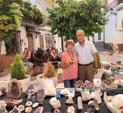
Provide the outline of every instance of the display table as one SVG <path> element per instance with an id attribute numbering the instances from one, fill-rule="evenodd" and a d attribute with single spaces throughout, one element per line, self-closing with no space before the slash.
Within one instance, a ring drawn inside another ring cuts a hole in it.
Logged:
<path id="1" fill-rule="evenodd" d="M 84 101 L 83 104 L 83 110 L 78 110 L 77 107 L 77 97 L 81 95 L 80 92 L 76 92 L 75 94 L 74 101 L 73 107 L 74 106 L 76 110 L 75 113 L 83 113 L 87 111 L 88 103 L 88 101 Z M 44 108 L 43 113 L 53 113 L 54 109 L 52 107 L 49 103 L 49 101 L 51 97 L 47 96 L 46 98 L 45 96 L 45 102 L 44 100 L 43 106 Z M 65 102 L 67 98 L 68 97 L 63 96 L 62 95 L 59 99 L 61 103 L 61 107 L 60 109 L 61 113 L 67 113 L 67 109 L 69 106 L 73 106 L 72 105 L 66 105 Z M 108 96 L 110 95 L 123 94 L 123 89 L 117 89 L 115 90 L 106 90 L 102 91 L 102 95 L 104 92 L 105 91 L 106 91 Z M 104 103 L 103 101 L 99 106 L 100 106 L 100 110 L 98 111 L 93 112 L 95 113 L 111 113 L 108 109 Z M 23 98 L 23 102 L 21 104 L 25 105 L 26 101 L 27 103 L 26 95 L 27 94 L 23 93 L 22 98 Z M 0 96 L 0 100 L 2 100 L 6 98 L 6 95 L 5 95 L 1 97 Z M 12 108 L 7 107 L 7 109 L 9 112 Z M 36 110 L 34 108 L 31 113 L 32 113 Z M 38 101 L 36 100 L 36 98 L 33 103 Z M 25 113 L 25 111 L 24 111 L 21 113 Z M 40 106 L 42 106 L 41 104 Z M 103 99 L 103 96 L 102 97 Z"/>

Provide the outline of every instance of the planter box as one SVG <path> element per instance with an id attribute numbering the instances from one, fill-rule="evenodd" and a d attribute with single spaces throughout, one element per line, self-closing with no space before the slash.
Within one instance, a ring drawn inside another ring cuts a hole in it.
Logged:
<path id="1" fill-rule="evenodd" d="M 19 80 L 21 84 L 21 86 L 23 90 L 21 91 L 25 92 L 27 89 L 30 83 L 30 75 L 26 75 L 26 78 L 24 79 Z M 11 80 L 11 76 L 9 76 L 9 80 Z M 8 88 L 7 87 L 7 89 L 8 89 Z"/>

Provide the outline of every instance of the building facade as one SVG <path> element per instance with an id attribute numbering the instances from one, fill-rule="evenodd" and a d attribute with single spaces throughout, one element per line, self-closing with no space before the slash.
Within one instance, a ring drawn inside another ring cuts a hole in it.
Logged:
<path id="1" fill-rule="evenodd" d="M 122 4 L 123 0 L 104 0 L 104 3 L 107 5 L 109 5 L 109 7 L 107 11 L 107 13 L 105 17 L 106 18 L 110 19 L 109 20 L 108 23 L 104 26 L 103 27 L 103 32 L 100 34 L 95 34 L 95 36 L 90 38 L 95 43 L 96 47 L 106 49 L 111 49 L 112 51 L 112 47 L 110 45 L 109 47 L 109 42 L 117 43 L 121 51 L 123 51 L 123 2 Z"/>
<path id="2" fill-rule="evenodd" d="M 9 68 L 11 64 L 14 60 L 15 55 L 20 52 L 23 51 L 24 51 L 25 47 L 29 47 L 30 51 L 37 50 L 38 47 L 43 49 L 46 50 L 48 48 L 55 47 L 57 52 L 60 53 L 64 50 L 64 43 L 62 39 L 56 35 L 52 35 L 50 32 L 51 29 L 49 25 L 48 27 L 46 24 L 46 17 L 48 16 L 47 7 L 50 7 L 55 4 L 51 1 L 53 0 L 24 0 L 24 1 L 32 3 L 32 5 L 34 5 L 42 12 L 44 19 L 44 23 L 42 25 L 38 26 L 34 24 L 27 21 L 22 21 L 21 24 L 20 30 L 12 34 L 14 38 L 9 41 L 8 43 L 2 42 L 1 54 L 2 62 L 2 69 Z"/>

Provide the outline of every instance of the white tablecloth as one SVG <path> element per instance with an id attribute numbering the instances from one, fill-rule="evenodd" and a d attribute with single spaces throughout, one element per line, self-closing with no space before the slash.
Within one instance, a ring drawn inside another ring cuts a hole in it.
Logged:
<path id="1" fill-rule="evenodd" d="M 123 62 L 123 54 L 113 54 L 112 56 L 108 54 L 110 53 L 106 52 L 103 52 L 101 53 L 100 54 L 100 60 L 103 61 L 110 62 L 114 62 L 121 61 L 122 64 Z"/>

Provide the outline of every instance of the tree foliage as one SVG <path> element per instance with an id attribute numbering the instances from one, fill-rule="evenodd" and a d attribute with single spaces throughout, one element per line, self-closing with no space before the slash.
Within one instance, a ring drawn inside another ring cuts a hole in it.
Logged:
<path id="1" fill-rule="evenodd" d="M 79 1 L 73 0 L 55 0 L 55 1 L 57 5 L 51 7 L 53 8 L 47 8 L 49 15 L 48 19 L 47 24 L 51 26 L 51 33 L 54 34 L 58 34 L 59 37 L 61 37 L 65 36 L 66 40 L 70 38 L 71 36 L 74 40 L 75 39 L 76 31 L 80 29 L 83 29 L 85 32 L 86 36 L 94 36 L 95 33 L 100 33 L 103 31 L 102 26 L 106 24 L 107 24 L 108 19 L 107 19 L 103 17 L 107 14 L 106 13 L 104 10 L 100 10 L 108 7 L 101 2 L 103 1 L 97 0 L 83 0 Z"/>
<path id="2" fill-rule="evenodd" d="M 12 2 L 11 4 L 9 3 L 8 5 L 8 0 L 0 0 L 0 41 L 4 40 L 5 41 L 9 41 L 7 40 L 11 37 L 11 33 L 14 31 L 17 31 L 19 29 L 20 25 L 20 20 L 22 15 L 21 10 L 21 6 L 19 4 Z"/>

